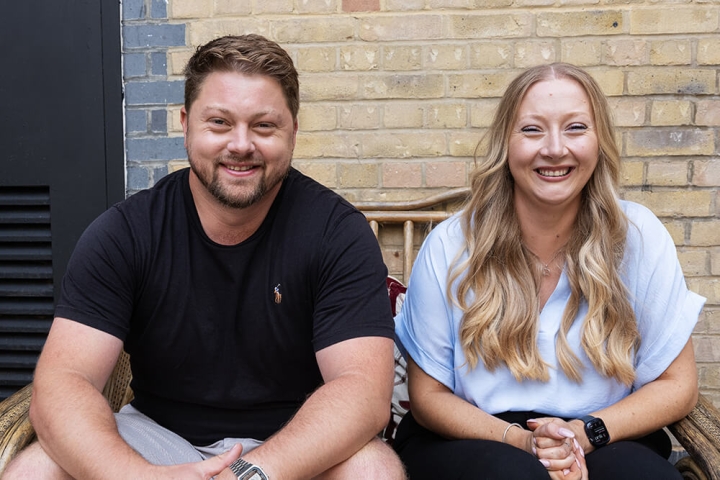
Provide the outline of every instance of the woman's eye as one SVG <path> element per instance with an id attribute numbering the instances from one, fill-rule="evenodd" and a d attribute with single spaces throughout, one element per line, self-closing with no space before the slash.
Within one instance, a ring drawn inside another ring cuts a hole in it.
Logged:
<path id="1" fill-rule="evenodd" d="M 524 126 L 526 127 L 522 127 L 521 130 L 522 132 L 531 133 L 538 132 L 540 131 L 538 127 L 534 126 Z"/>
<path id="2" fill-rule="evenodd" d="M 587 129 L 587 126 L 583 124 L 579 123 L 574 123 L 569 126 L 569 130 L 578 131 L 583 131 Z"/>

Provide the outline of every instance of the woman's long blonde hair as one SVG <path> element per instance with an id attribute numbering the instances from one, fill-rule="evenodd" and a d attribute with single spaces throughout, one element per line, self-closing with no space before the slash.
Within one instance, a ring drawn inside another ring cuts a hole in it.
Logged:
<path id="1" fill-rule="evenodd" d="M 528 89 L 537 82 L 559 78 L 567 78 L 580 83 L 590 99 L 599 146 L 599 159 L 595 170 L 581 194 L 581 204 L 572 235 L 564 250 L 565 260 L 571 291 L 556 341 L 556 353 L 559 364 L 567 377 L 580 384 L 582 380 L 582 363 L 569 346 L 567 335 L 584 299 L 589 308 L 581 329 L 581 346 L 599 373 L 628 385 L 636 378 L 632 359 L 640 341 L 635 316 L 628 299 L 628 292 L 619 275 L 625 246 L 628 221 L 618 203 L 617 189 L 620 172 L 620 159 L 607 102 L 598 84 L 585 71 L 568 64 L 557 63 L 529 69 L 512 81 L 502 98 L 487 136 L 487 156 L 478 162 L 471 179 L 472 196 L 462 212 L 461 222 L 467 245 L 468 259 L 454 262 L 448 280 L 448 296 L 464 311 L 460 331 L 460 341 L 470 367 L 475 369 L 480 359 L 491 372 L 504 362 L 518 381 L 525 379 L 544 381 L 549 379 L 548 364 L 541 358 L 537 344 L 539 324 L 539 294 L 540 276 L 532 253 L 524 246 L 513 200 L 513 180 L 508 165 L 509 138 L 519 106 Z M 458 279 L 457 291 L 453 293 L 453 285 Z"/>

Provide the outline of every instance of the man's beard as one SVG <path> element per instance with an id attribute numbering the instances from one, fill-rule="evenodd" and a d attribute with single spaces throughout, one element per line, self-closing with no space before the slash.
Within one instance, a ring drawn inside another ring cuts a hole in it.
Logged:
<path id="1" fill-rule="evenodd" d="M 223 205 L 231 208 L 240 209 L 247 208 L 262 199 L 265 194 L 288 176 L 291 165 L 289 162 L 287 167 L 280 175 L 270 178 L 263 175 L 260 180 L 249 193 L 240 195 L 233 195 L 229 192 L 230 188 L 223 186 L 219 180 L 218 170 L 214 167 L 221 164 L 223 162 L 216 162 L 213 167 L 211 179 L 207 179 L 196 165 L 188 151 L 188 158 L 192 170 L 200 181 L 211 195 Z"/>

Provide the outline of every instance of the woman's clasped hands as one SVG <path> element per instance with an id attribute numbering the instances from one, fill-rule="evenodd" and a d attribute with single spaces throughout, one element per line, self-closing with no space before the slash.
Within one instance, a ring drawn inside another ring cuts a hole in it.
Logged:
<path id="1" fill-rule="evenodd" d="M 588 480 L 588 473 L 585 460 L 585 453 L 568 424 L 559 418 L 540 418 L 528 420 L 527 424 L 532 432 L 530 449 L 533 453 L 545 467 L 553 480 L 559 479 L 566 480 Z"/>

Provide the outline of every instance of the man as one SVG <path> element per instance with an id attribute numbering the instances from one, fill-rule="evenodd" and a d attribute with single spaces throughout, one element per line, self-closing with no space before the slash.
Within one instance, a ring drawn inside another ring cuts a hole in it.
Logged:
<path id="1" fill-rule="evenodd" d="M 9 468 L 6 478 L 171 479 L 273 479 L 345 478 L 404 479 L 401 463 L 376 435 L 388 420 L 393 378 L 393 327 L 385 284 L 386 271 L 376 242 L 362 214 L 338 196 L 290 167 L 296 139 L 299 98 L 297 73 L 287 53 L 275 43 L 256 35 L 220 38 L 198 48 L 186 67 L 185 103 L 180 115 L 191 169 L 168 175 L 151 189 L 136 194 L 102 214 L 80 239 L 68 268 L 54 322 L 36 370 L 30 414 L 40 442 L 29 446 Z M 114 416 L 100 393 L 123 347 L 132 357 L 134 401 Z"/>

